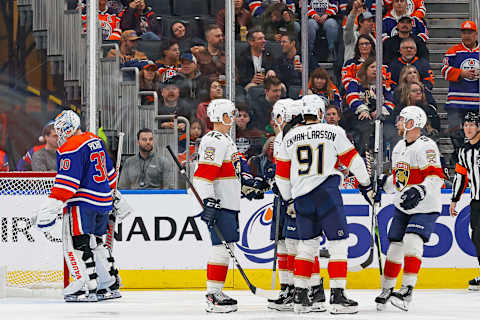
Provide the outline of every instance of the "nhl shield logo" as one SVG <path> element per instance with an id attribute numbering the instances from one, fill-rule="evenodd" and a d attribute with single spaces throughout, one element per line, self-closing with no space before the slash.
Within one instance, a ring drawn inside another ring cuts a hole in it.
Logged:
<path id="1" fill-rule="evenodd" d="M 404 162 L 399 162 L 395 171 L 395 186 L 398 191 L 400 191 L 404 189 L 408 184 L 410 173 L 410 167 L 408 163 Z"/>

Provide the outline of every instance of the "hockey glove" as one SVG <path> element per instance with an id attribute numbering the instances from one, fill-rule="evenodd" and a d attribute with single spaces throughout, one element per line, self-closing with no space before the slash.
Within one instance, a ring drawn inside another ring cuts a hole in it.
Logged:
<path id="1" fill-rule="evenodd" d="M 260 177 L 254 177 L 250 174 L 246 173 L 241 173 L 241 186 L 242 184 L 241 191 L 242 195 L 249 200 L 256 199 L 264 199 L 264 192 L 268 191 L 270 187 L 268 183 L 264 179 Z"/>
<path id="2" fill-rule="evenodd" d="M 426 192 L 425 187 L 422 185 L 414 185 L 408 189 L 401 195 L 401 199 L 403 200 L 400 204 L 401 207 L 405 210 L 409 210 L 415 208 L 418 204 L 419 202 L 425 198 Z"/>
<path id="3" fill-rule="evenodd" d="M 377 179 L 377 189 L 374 198 L 374 203 L 380 203 L 381 201 L 382 192 L 384 192 L 384 187 L 388 178 L 388 175 L 384 174 L 381 174 Z"/>
<path id="4" fill-rule="evenodd" d="M 48 197 L 42 205 L 38 212 L 32 217 L 32 221 L 37 228 L 42 231 L 47 231 L 53 228 L 56 221 L 57 216 L 61 213 L 64 206 L 64 202 L 53 198 Z"/>
<path id="5" fill-rule="evenodd" d="M 296 213 L 294 203 L 294 201 L 295 200 L 291 199 L 287 201 L 286 202 L 285 204 L 287 208 L 286 211 L 286 213 L 292 218 L 296 218 Z"/>
<path id="6" fill-rule="evenodd" d="M 272 192 L 277 196 L 281 196 L 280 192 L 276 183 L 274 182 L 272 186 Z"/>
<path id="7" fill-rule="evenodd" d="M 117 222 L 120 222 L 126 218 L 126 217 L 134 212 L 133 208 L 131 207 L 121 193 L 117 190 L 115 194 L 115 198 L 113 212 L 117 220 Z"/>
<path id="8" fill-rule="evenodd" d="M 204 209 L 201 213 L 201 220 L 205 222 L 206 223 L 208 227 L 212 227 L 216 222 L 217 215 L 219 214 L 220 210 L 220 200 L 217 200 L 213 198 L 207 198 L 203 200 L 204 205 Z"/>
<path id="9" fill-rule="evenodd" d="M 375 192 L 372 183 L 369 183 L 367 186 L 359 185 L 359 190 L 367 202 L 371 205 L 373 205 L 373 200 L 375 196 Z"/>

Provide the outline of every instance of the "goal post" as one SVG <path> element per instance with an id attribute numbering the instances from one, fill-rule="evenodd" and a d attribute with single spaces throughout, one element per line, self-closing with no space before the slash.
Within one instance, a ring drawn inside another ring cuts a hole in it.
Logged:
<path id="1" fill-rule="evenodd" d="M 61 213 L 53 229 L 47 232 L 38 231 L 33 225 L 31 219 L 34 213 L 48 196 L 56 176 L 56 172 L 0 172 L 0 297 L 13 296 L 36 297 L 45 297 L 60 296 L 64 287 L 68 284 L 69 274 L 64 262 L 62 240 L 62 219 Z"/>

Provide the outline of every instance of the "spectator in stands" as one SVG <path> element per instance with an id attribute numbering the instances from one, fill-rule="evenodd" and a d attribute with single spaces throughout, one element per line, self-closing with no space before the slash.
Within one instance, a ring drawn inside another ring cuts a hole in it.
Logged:
<path id="1" fill-rule="evenodd" d="M 107 0 L 98 0 L 98 19 L 100 23 L 100 27 L 102 28 L 102 40 L 121 40 L 121 34 L 120 19 L 116 7 L 110 6 Z M 81 18 L 84 25 L 84 32 L 86 32 L 87 13 L 87 9 L 86 5 L 82 5 L 82 14 Z M 82 1 L 85 2 L 85 0 Z"/>
<path id="2" fill-rule="evenodd" d="M 429 51 L 424 40 L 420 37 L 412 32 L 413 25 L 412 24 L 413 20 L 406 15 L 398 20 L 398 24 L 396 28 L 398 33 L 392 36 L 387 38 L 383 43 L 383 47 L 384 51 L 383 56 L 383 63 L 388 65 L 392 61 L 399 57 L 400 57 L 400 44 L 402 40 L 407 38 L 411 38 L 415 41 L 417 49 L 417 55 L 419 58 L 423 58 L 429 61 Z"/>
<path id="3" fill-rule="evenodd" d="M 182 99 L 180 99 L 180 90 L 178 85 L 178 81 L 176 78 L 172 78 L 163 83 L 161 91 L 161 97 L 159 102 L 158 111 L 158 115 L 169 115 L 182 116 L 188 119 L 192 116 L 192 107 Z M 169 129 L 173 128 L 174 124 L 173 117 L 168 119 L 159 120 L 160 128 Z M 178 129 L 183 130 L 185 129 L 185 123 L 179 121 L 178 125 Z"/>
<path id="4" fill-rule="evenodd" d="M 479 78 L 480 72 L 478 34 L 478 28 L 474 21 L 464 21 L 461 26 L 461 36 L 462 42 L 448 49 L 443 60 L 442 75 L 449 83 L 449 89 L 445 108 L 448 114 L 448 118 L 449 132 L 456 150 L 455 155 L 457 155 L 458 148 L 463 145 L 464 137 L 463 130 L 460 130 L 465 114 L 470 111 L 478 111 L 478 107 L 480 99 L 479 90 Z"/>
<path id="5" fill-rule="evenodd" d="M 376 54 L 375 49 L 375 43 L 368 35 L 361 34 L 358 38 L 355 47 L 355 53 L 353 58 L 345 62 L 342 70 L 341 79 L 344 86 L 345 90 L 347 90 L 350 81 L 356 79 L 358 70 L 360 69 L 361 64 L 365 61 L 370 57 L 375 57 Z"/>
<path id="6" fill-rule="evenodd" d="M 398 84 L 395 89 L 393 93 L 394 101 L 395 105 L 399 105 L 403 103 L 401 101 L 403 97 L 407 96 L 407 89 L 409 84 L 415 82 L 422 82 L 420 75 L 416 67 L 412 65 L 406 65 L 400 73 Z M 430 90 L 425 88 L 425 92 L 426 98 L 428 103 L 436 107 L 438 106 Z"/>
<path id="7" fill-rule="evenodd" d="M 251 171 L 252 175 L 263 178 L 267 181 L 272 181 L 275 175 L 274 164 L 273 152 L 275 136 L 270 136 L 267 140 L 261 147 L 261 153 L 254 157 L 250 157 L 248 161 L 248 165 Z"/>
<path id="8" fill-rule="evenodd" d="M 145 0 L 131 0 L 128 6 L 123 9 L 119 16 L 121 20 L 120 25 L 122 30 L 134 30 L 145 40 L 161 40 L 162 29 L 160 24 L 157 20 L 156 14 L 151 7 L 147 5 Z"/>
<path id="9" fill-rule="evenodd" d="M 199 71 L 205 76 L 209 77 L 212 80 L 218 79 L 219 75 L 225 75 L 225 62 L 226 64 L 224 46 L 224 35 L 221 29 L 218 25 L 211 25 L 206 29 L 205 35 L 207 42 L 207 47 L 201 46 L 195 46 L 191 48 L 191 51 L 197 59 Z"/>
<path id="10" fill-rule="evenodd" d="M 208 132 L 213 130 L 213 124 L 210 120 L 207 114 L 207 109 L 208 105 L 211 101 L 215 99 L 219 99 L 224 97 L 223 88 L 218 80 L 213 80 L 207 79 L 205 80 L 206 84 L 202 84 L 201 87 L 206 88 L 201 96 L 201 102 L 198 106 L 196 112 L 196 117 L 202 121 Z"/>
<path id="11" fill-rule="evenodd" d="M 190 157 L 189 161 L 195 160 L 195 153 L 198 149 L 201 139 L 205 133 L 206 129 L 202 121 L 196 118 L 192 118 L 190 121 L 190 146 L 189 144 Z M 186 154 L 186 133 L 180 137 L 178 149 L 179 153 L 178 158 L 183 165 L 186 160 L 187 155 Z"/>
<path id="12" fill-rule="evenodd" d="M 144 64 L 142 61 L 148 60 L 147 56 L 142 52 L 137 50 L 137 40 L 141 38 L 137 34 L 135 30 L 126 30 L 122 32 L 122 33 L 119 51 L 120 63 L 120 67 L 130 67 L 135 66 L 141 69 Z M 112 49 L 108 52 L 106 57 L 115 57 L 117 53 L 115 49 Z"/>
<path id="13" fill-rule="evenodd" d="M 46 138 L 42 135 L 46 128 L 52 124 L 53 124 L 53 121 L 50 121 L 46 123 L 42 129 L 42 134 L 39 136 L 38 141 L 42 144 L 40 145 L 36 145 L 29 149 L 18 162 L 17 165 L 17 170 L 22 171 L 31 171 L 32 169 L 32 159 L 34 154 L 44 148 L 45 148 L 46 144 Z M 0 123 L 0 127 L 1 129 L 1 125 Z"/>
<path id="14" fill-rule="evenodd" d="M 295 0 L 246 0 L 246 2 L 248 6 L 253 17 L 260 17 L 264 14 L 265 10 L 265 6 L 266 7 L 271 4 L 280 2 L 285 4 L 292 13 L 296 13 L 296 5 Z"/>
<path id="15" fill-rule="evenodd" d="M 301 62 L 300 57 L 301 56 L 296 47 L 297 40 L 296 35 L 292 33 L 282 34 L 280 39 L 280 43 L 282 50 L 282 54 L 278 62 L 277 69 L 278 70 L 277 74 L 281 81 L 288 87 L 293 85 L 297 86 L 301 86 L 302 77 L 302 69 L 303 67 Z"/>
<path id="16" fill-rule="evenodd" d="M 167 161 L 153 152 L 154 146 L 153 130 L 145 128 L 138 131 L 137 136 L 137 142 L 139 149 L 139 153 L 127 159 L 122 168 L 119 181 L 119 189 L 174 189 L 172 172 L 171 167 Z"/>
<path id="17" fill-rule="evenodd" d="M 419 81 L 414 81 L 408 84 L 399 102 L 390 116 L 389 121 L 386 121 L 384 127 L 384 140 L 390 142 L 391 146 L 395 145 L 398 140 L 402 138 L 396 134 L 396 129 L 394 125 L 395 120 L 404 107 L 413 105 L 421 107 L 425 112 L 427 116 L 427 123 L 424 128 L 424 134 L 429 137 L 436 138 L 440 130 L 440 120 L 436 106 L 428 103 L 425 89 L 423 83 Z"/>
<path id="18" fill-rule="evenodd" d="M 424 2 L 424 0 L 407 0 L 407 13 L 412 16 L 414 16 L 422 20 L 424 20 L 424 19 L 426 12 L 426 8 Z M 387 11 L 392 9 L 393 0 L 385 0 L 383 1 L 384 7 Z"/>
<path id="19" fill-rule="evenodd" d="M 149 60 L 148 62 L 139 73 L 139 91 L 156 91 L 160 96 L 161 89 L 161 85 L 160 76 L 158 72 L 157 73 L 158 67 L 153 61 Z M 142 105 L 153 104 L 154 100 L 153 96 L 142 96 Z"/>
<path id="20" fill-rule="evenodd" d="M 341 113 L 340 108 L 335 105 L 331 105 L 333 104 L 329 105 L 328 105 L 325 112 L 325 121 L 327 124 L 338 125 L 341 119 Z"/>
<path id="21" fill-rule="evenodd" d="M 54 128 L 54 124 L 52 123 L 44 127 L 42 134 L 46 142 L 45 147 L 38 151 L 33 154 L 32 161 L 32 171 L 57 171 L 57 157 L 56 152 L 58 145 L 58 136 Z"/>
<path id="22" fill-rule="evenodd" d="M 376 62 L 374 57 L 369 57 L 361 66 L 358 72 L 358 79 L 350 81 L 347 91 L 346 99 L 349 109 L 347 113 L 349 122 L 354 133 L 356 148 L 362 156 L 366 150 L 372 147 L 370 138 L 374 131 L 374 127 L 372 119 L 376 119 L 376 102 L 377 98 L 376 91 Z M 382 116 L 388 117 L 394 108 L 392 94 L 384 80 L 383 89 L 383 99 Z"/>
<path id="23" fill-rule="evenodd" d="M 407 11 L 407 0 L 393 0 L 393 8 L 384 16 L 383 21 L 383 32 L 382 37 L 384 42 L 388 37 L 392 37 L 398 33 L 397 24 L 402 20 L 406 20 L 410 19 L 410 23 L 412 24 L 412 33 L 419 36 L 425 43 L 428 39 L 428 32 L 426 27 L 424 23 L 420 19 L 416 17 L 412 17 Z"/>
<path id="24" fill-rule="evenodd" d="M 174 39 L 170 39 L 167 41 L 163 42 L 161 48 L 162 58 L 156 61 L 155 61 L 158 67 L 158 72 L 160 76 L 161 81 L 164 82 L 169 79 L 176 76 L 177 72 L 181 67 L 180 58 L 180 50 L 178 42 Z"/>
<path id="25" fill-rule="evenodd" d="M 252 22 L 252 17 L 249 11 L 244 6 L 244 0 L 234 0 L 235 20 L 235 40 L 240 40 L 240 27 L 246 27 L 248 31 L 253 25 Z M 224 34 L 225 32 L 225 7 L 217 13 L 216 19 L 216 23 L 221 29 Z"/>
<path id="26" fill-rule="evenodd" d="M 239 75 L 239 84 L 247 90 L 252 86 L 262 85 L 266 76 L 276 76 L 276 74 L 273 70 L 275 67 L 275 60 L 269 51 L 265 50 L 265 46 L 266 42 L 265 37 L 261 29 L 255 28 L 248 33 L 247 40 L 249 45 L 240 55 L 236 62 Z"/>
<path id="27" fill-rule="evenodd" d="M 184 99 L 188 99 L 192 102 L 197 102 L 193 104 L 195 105 L 199 104 L 198 103 L 200 87 L 199 81 L 202 75 L 200 71 L 198 71 L 197 62 L 196 58 L 189 52 L 185 52 L 180 57 L 181 68 L 177 74 L 177 79 L 179 80 L 180 92 L 180 97 Z"/>
<path id="28" fill-rule="evenodd" d="M 344 55 L 344 61 L 354 58 L 356 45 L 359 35 L 363 34 L 369 36 L 374 42 L 376 41 L 374 33 L 375 27 L 375 16 L 371 12 L 363 10 L 363 0 L 355 0 L 353 3 L 353 8 L 347 18 L 346 23 L 344 27 L 343 37 L 345 50 Z M 358 27 L 355 31 L 356 25 L 356 19 L 358 19 Z"/>
<path id="29" fill-rule="evenodd" d="M 0 150 L 0 172 L 9 171 L 9 166 L 7 153 L 1 149 Z"/>
<path id="30" fill-rule="evenodd" d="M 237 146 L 243 151 L 238 151 L 244 154 L 247 158 L 260 152 L 265 139 L 265 131 L 260 130 L 252 126 L 250 112 L 245 104 L 241 103 L 236 103 L 236 105 L 238 112 L 237 116 L 235 117 L 236 125 L 236 130 L 235 137 Z"/>
<path id="31" fill-rule="evenodd" d="M 309 52 L 313 52 L 317 35 L 317 34 L 322 28 L 325 33 L 328 43 L 329 56 L 328 61 L 336 61 L 336 54 L 335 49 L 338 38 L 339 29 L 339 25 L 335 18 L 338 11 L 338 0 L 327 0 L 323 1 L 309 0 L 308 10 L 307 14 L 310 19 L 308 21 L 308 34 Z"/>
<path id="32" fill-rule="evenodd" d="M 203 45 L 204 41 L 196 38 L 192 38 L 188 33 L 187 26 L 185 22 L 180 20 L 176 20 L 171 24 L 170 28 L 171 34 L 171 38 L 176 40 L 178 42 L 181 53 L 190 52 L 191 47 L 195 45 Z"/>
<path id="33" fill-rule="evenodd" d="M 330 78 L 327 71 L 323 68 L 317 68 L 310 74 L 309 81 L 309 86 L 308 93 L 318 95 L 325 100 L 325 105 L 334 105 L 340 108 L 341 98 L 338 90 Z"/>
<path id="34" fill-rule="evenodd" d="M 269 125 L 271 117 L 271 112 L 274 104 L 281 98 L 282 92 L 282 84 L 279 78 L 273 76 L 265 78 L 264 87 L 264 96 L 249 102 L 250 109 L 253 111 L 252 127 L 256 128 L 263 131 L 266 130 L 267 125 Z"/>
<path id="35" fill-rule="evenodd" d="M 394 89 L 398 85 L 399 79 L 400 74 L 403 68 L 407 65 L 411 65 L 415 66 L 419 73 L 421 78 L 424 85 L 428 90 L 432 90 L 434 85 L 434 76 L 433 72 L 429 63 L 426 59 L 420 58 L 416 55 L 417 49 L 415 42 L 412 38 L 407 38 L 402 40 L 400 47 L 400 52 L 401 56 L 391 62 L 389 66 L 389 70 L 391 74 L 392 88 Z"/>
<path id="36" fill-rule="evenodd" d="M 266 39 L 272 41 L 280 41 L 282 35 L 288 33 L 297 36 L 300 31 L 300 24 L 295 21 L 293 13 L 288 8 L 284 3 L 276 3 L 268 7 L 263 17 L 262 28 Z"/>

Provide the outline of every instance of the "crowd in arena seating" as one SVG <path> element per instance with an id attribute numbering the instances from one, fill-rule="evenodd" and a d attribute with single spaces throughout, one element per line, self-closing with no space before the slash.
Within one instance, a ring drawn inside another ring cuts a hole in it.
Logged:
<path id="1" fill-rule="evenodd" d="M 180 123 L 178 128 L 182 134 L 179 139 L 180 151 L 193 146 L 212 126 L 205 112 L 210 100 L 225 97 L 225 11 L 221 5 L 224 1 L 206 0 L 210 9 L 209 15 L 183 16 L 165 14 L 164 4 L 173 1 L 147 0 L 98 0 L 103 41 L 115 41 L 119 43 L 119 52 L 109 51 L 105 57 L 120 57 L 120 67 L 138 67 L 140 91 L 156 91 L 158 95 L 158 115 L 178 115 L 189 119 L 192 146 L 185 146 L 184 124 Z M 281 98 L 288 97 L 296 100 L 304 94 L 301 90 L 302 61 L 300 51 L 300 9 L 298 0 L 233 0 L 235 11 L 236 66 L 235 70 L 237 117 L 236 136 L 238 147 L 248 156 L 265 155 L 271 146 L 268 139 L 274 134 L 270 117 L 273 104 Z M 375 0 L 310 0 L 307 10 L 308 18 L 309 72 L 308 93 L 320 95 L 329 107 L 331 121 L 344 127 L 361 154 L 370 147 L 376 113 L 376 60 L 375 13 Z M 382 113 L 385 125 L 385 138 L 392 146 L 397 140 L 394 126 L 396 117 L 404 106 L 415 104 L 421 106 L 429 116 L 426 135 L 437 136 L 440 130 L 437 103 L 431 93 L 435 83 L 427 49 L 428 31 L 425 20 L 426 8 L 423 0 L 383 0 L 383 90 Z M 478 71 L 466 71 L 460 66 L 459 49 L 453 48 L 447 52 L 443 74 L 454 88 L 447 102 L 446 111 L 460 117 L 466 111 L 475 107 L 469 101 L 460 104 L 457 98 L 465 87 L 478 85 Z M 462 25 L 462 43 L 457 45 L 469 52 L 479 52 L 473 37 L 477 31 L 475 24 Z M 173 121 L 161 120 L 157 129 L 173 127 Z M 141 104 L 153 104 L 153 97 L 144 96 Z M 85 5 L 78 8 L 86 14 Z M 451 120 L 454 127 L 460 122 Z"/>

